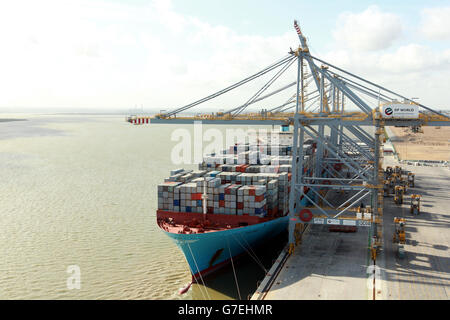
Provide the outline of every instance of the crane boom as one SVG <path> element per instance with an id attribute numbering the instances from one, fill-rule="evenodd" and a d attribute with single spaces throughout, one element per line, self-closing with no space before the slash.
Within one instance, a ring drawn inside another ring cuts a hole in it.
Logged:
<path id="1" fill-rule="evenodd" d="M 321 88 L 320 83 L 320 79 L 317 70 L 318 67 L 315 64 L 312 58 L 308 55 L 303 55 L 306 60 L 309 66 L 313 76 L 316 86 L 320 93 Z M 303 35 L 299 26 L 298 25 L 297 20 L 294 20 L 294 26 L 298 35 L 303 51 L 308 52 L 309 52 L 309 48 L 307 44 L 306 38 Z M 329 112 L 330 112 L 325 92 L 324 93 L 324 106 L 328 113 Z"/>
<path id="2" fill-rule="evenodd" d="M 295 51 L 291 50 L 288 55 L 256 73 L 234 84 L 201 99 L 169 112 L 162 111 L 154 117 L 129 121 L 136 124 L 151 123 L 192 123 L 196 121 L 202 121 L 209 124 L 293 124 L 296 114 L 290 111 L 293 107 L 293 99 L 301 95 L 302 102 L 311 102 L 308 107 L 298 112 L 306 121 L 314 121 L 322 126 L 330 119 L 338 119 L 344 125 L 370 125 L 381 116 L 379 110 L 381 102 L 397 103 L 397 98 L 401 98 L 435 114 L 421 113 L 414 119 L 404 119 L 400 117 L 389 119 L 382 118 L 384 125 L 396 125 L 407 126 L 430 125 L 437 126 L 450 125 L 450 121 L 448 116 L 425 106 L 414 102 L 395 92 L 333 65 L 310 54 L 307 42 L 296 20 L 294 24 L 300 43 L 299 49 Z M 277 69 L 276 74 L 266 83 L 244 104 L 224 112 L 200 113 L 193 116 L 184 116 L 179 114 L 193 107 L 222 95 L 264 75 Z M 305 94 L 297 88 L 297 92 L 282 104 L 257 111 L 249 112 L 248 106 L 268 98 L 293 86 L 301 84 L 303 88 L 314 81 L 317 89 Z M 296 81 L 291 82 L 269 93 L 263 94 L 297 59 L 299 63 L 299 69 Z M 355 112 L 344 112 L 344 98 L 360 109 Z M 305 77 L 303 73 L 303 59 L 306 60 L 309 72 Z M 377 100 L 378 108 L 372 108 L 367 98 Z M 330 105 L 334 107 L 330 113 Z M 318 100 L 320 105 L 315 106 Z M 319 68 L 318 63 L 323 63 Z"/>

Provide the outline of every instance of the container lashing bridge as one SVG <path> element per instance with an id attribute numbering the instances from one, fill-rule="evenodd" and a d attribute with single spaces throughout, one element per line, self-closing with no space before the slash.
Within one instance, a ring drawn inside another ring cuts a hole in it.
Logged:
<path id="1" fill-rule="evenodd" d="M 410 127 L 433 126 L 450 126 L 450 119 L 445 115 L 382 86 L 372 82 L 314 56 L 310 53 L 306 39 L 296 21 L 293 22 L 300 41 L 299 47 L 295 50 L 290 50 L 289 54 L 258 72 L 240 81 L 210 95 L 172 111 L 155 115 L 142 123 L 192 124 L 197 121 L 207 124 L 242 125 L 293 125 L 293 144 L 291 190 L 289 202 L 289 235 L 290 253 L 294 251 L 296 240 L 296 231 L 300 225 L 313 224 L 348 227 L 369 227 L 371 236 L 371 255 L 374 262 L 382 242 L 383 192 L 383 171 L 381 162 L 382 154 L 381 149 L 384 139 L 384 126 L 406 126 Z M 182 113 L 244 85 L 265 75 L 275 73 L 257 92 L 241 105 L 226 111 L 200 114 L 188 117 Z M 276 106 L 256 112 L 249 112 L 250 107 L 256 103 L 292 88 L 296 91 L 284 102 Z M 308 139 L 313 139 L 316 144 L 316 159 L 312 176 L 304 174 L 303 155 L 303 144 Z M 295 81 L 267 93 L 268 89 L 295 63 L 297 67 Z M 327 195 L 341 192 L 349 195 L 339 203 L 330 200 Z M 303 197 L 307 198 L 309 205 L 305 207 L 300 204 Z M 308 93 L 307 90 L 312 83 L 314 89 Z M 345 111 L 350 107 L 355 111 Z M 363 202 L 371 204 L 362 206 Z"/>

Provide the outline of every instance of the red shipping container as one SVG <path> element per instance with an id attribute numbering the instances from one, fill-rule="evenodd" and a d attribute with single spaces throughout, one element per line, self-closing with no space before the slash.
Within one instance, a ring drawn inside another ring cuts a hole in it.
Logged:
<path id="1" fill-rule="evenodd" d="M 249 195 L 251 196 L 255 196 L 255 189 L 251 187 L 249 190 Z"/>
<path id="2" fill-rule="evenodd" d="M 230 194 L 231 194 L 230 186 L 229 188 L 228 186 L 225 190 L 225 194 L 229 195 Z"/>
<path id="3" fill-rule="evenodd" d="M 241 202 L 237 202 L 237 209 L 243 209 L 244 205 L 245 204 Z"/>
<path id="4" fill-rule="evenodd" d="M 225 207 L 225 201 L 223 200 L 219 200 L 219 207 Z"/>
<path id="5" fill-rule="evenodd" d="M 261 196 L 255 196 L 255 202 L 260 202 L 264 200 L 264 195 L 259 195 Z"/>
<path id="6" fill-rule="evenodd" d="M 202 194 L 200 193 L 195 193 L 191 194 L 191 200 L 202 200 Z"/>
<path id="7" fill-rule="evenodd" d="M 207 213 L 209 214 L 213 214 L 213 207 L 207 207 Z"/>
<path id="8" fill-rule="evenodd" d="M 291 181 L 292 174 L 290 173 L 288 173 L 288 181 Z"/>

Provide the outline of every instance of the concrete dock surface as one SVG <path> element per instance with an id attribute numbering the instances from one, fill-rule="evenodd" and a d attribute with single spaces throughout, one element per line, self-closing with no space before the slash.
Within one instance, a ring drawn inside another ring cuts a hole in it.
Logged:
<path id="1" fill-rule="evenodd" d="M 304 235 L 302 242 L 288 258 L 276 276 L 269 290 L 261 294 L 270 277 L 270 272 L 251 299 L 262 298 L 266 300 L 313 300 L 326 299 L 330 300 L 403 299 L 407 300 L 420 299 L 449 299 L 450 279 L 450 170 L 446 167 L 430 167 L 401 165 L 403 169 L 415 173 L 416 187 L 408 189 L 402 206 L 394 204 L 392 195 L 384 199 L 383 232 L 383 248 L 377 258 L 375 270 L 375 290 L 373 290 L 373 263 L 369 255 L 369 229 L 360 227 L 356 233 L 339 233 L 329 232 L 327 226 L 311 225 Z M 392 240 L 394 229 L 393 217 L 406 217 L 406 253 L 403 259 L 398 258 Z M 422 194 L 421 213 L 418 217 L 410 214 L 410 194 Z M 384 167 L 400 165 L 392 155 L 384 158 Z"/>
<path id="2" fill-rule="evenodd" d="M 368 228 L 361 229 L 356 233 L 337 233 L 328 231 L 328 227 L 319 225 L 311 225 L 309 230 L 304 236 L 301 247 L 297 247 L 293 255 L 289 258 L 280 272 L 271 289 L 265 296 L 265 300 L 285 300 L 354 299 L 367 299 L 368 293 L 367 289 L 368 235 Z"/>
<path id="3" fill-rule="evenodd" d="M 351 299 L 362 300 L 367 299 L 370 294 L 367 289 L 369 256 L 368 246 L 369 242 L 369 228 L 360 228 L 353 233 L 330 232 L 327 225 L 310 225 L 304 234 L 301 245 L 297 246 L 293 254 L 288 259 L 279 273 L 270 290 L 264 297 L 268 300 L 320 300 Z M 326 199 L 334 205 L 342 203 L 342 196 L 349 197 L 349 194 L 344 195 L 339 192 L 330 191 Z"/>
<path id="4" fill-rule="evenodd" d="M 431 300 L 449 299 L 450 293 L 450 169 L 446 167 L 430 167 L 401 165 L 402 169 L 415 173 L 415 187 L 407 190 L 403 205 L 396 205 L 393 201 L 393 197 L 384 198 L 383 234 L 384 240 L 384 249 L 377 264 L 381 270 L 382 286 L 380 299 L 411 300 L 419 299 Z M 395 247 L 392 242 L 394 227 L 393 221 L 394 217 L 406 217 L 406 234 L 405 257 L 401 259 L 397 256 Z M 412 194 L 421 194 L 421 215 L 415 216 L 410 213 L 410 199 Z M 384 166 L 390 166 L 400 165 L 394 158 L 387 156 L 384 160 Z"/>

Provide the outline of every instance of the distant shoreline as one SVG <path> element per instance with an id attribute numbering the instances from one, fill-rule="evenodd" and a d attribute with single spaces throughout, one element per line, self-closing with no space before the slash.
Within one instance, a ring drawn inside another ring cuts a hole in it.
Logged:
<path id="1" fill-rule="evenodd" d="M 6 122 L 21 121 L 27 121 L 27 119 L 0 119 L 0 122 Z"/>

